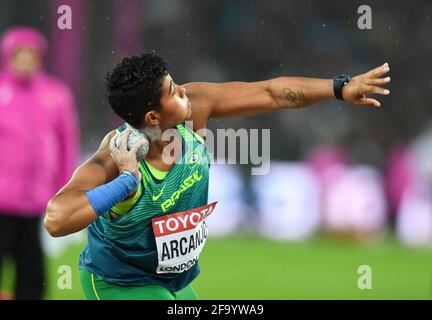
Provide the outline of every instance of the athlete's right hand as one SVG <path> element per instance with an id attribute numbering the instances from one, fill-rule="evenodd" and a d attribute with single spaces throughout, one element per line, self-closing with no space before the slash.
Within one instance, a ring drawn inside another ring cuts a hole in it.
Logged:
<path id="1" fill-rule="evenodd" d="M 114 135 L 111 139 L 110 144 L 111 156 L 114 160 L 118 168 L 120 173 L 127 171 L 133 173 L 137 178 L 140 182 L 142 177 L 139 170 L 136 155 L 137 151 L 146 143 L 149 143 L 143 138 L 142 140 L 138 140 L 131 150 L 128 150 L 127 145 L 128 138 L 132 130 L 129 128 L 120 133 L 120 142 L 117 148 L 115 142 L 118 134 Z"/>

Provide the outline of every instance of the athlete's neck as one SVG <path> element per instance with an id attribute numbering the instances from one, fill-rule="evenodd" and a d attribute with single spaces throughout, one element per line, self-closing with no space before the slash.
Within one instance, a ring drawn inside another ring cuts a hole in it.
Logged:
<path id="1" fill-rule="evenodd" d="M 177 135 L 173 135 L 169 141 L 154 141 L 150 143 L 149 151 L 144 159 L 158 169 L 163 171 L 167 171 L 171 168 L 175 161 L 180 155 L 182 146 L 181 145 L 181 138 Z M 168 143 L 171 146 L 167 147 Z"/>

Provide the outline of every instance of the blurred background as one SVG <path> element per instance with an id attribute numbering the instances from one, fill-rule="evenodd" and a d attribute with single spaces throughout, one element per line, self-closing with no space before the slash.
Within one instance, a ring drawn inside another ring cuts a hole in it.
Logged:
<path id="1" fill-rule="evenodd" d="M 210 240 L 200 259 L 202 274 L 195 282 L 195 288 L 202 299 L 430 299 L 432 295 L 432 117 L 432 78 L 428 69 L 432 48 L 432 4 L 426 0 L 386 2 L 369 0 L 367 4 L 372 8 L 372 30 L 360 30 L 357 25 L 359 1 L 223 0 L 188 1 L 184 0 L 94 0 L 82 1 L 60 0 L 1 0 L 0 5 L 0 33 L 4 34 L 13 27 L 28 26 L 39 30 L 46 38 L 48 47 L 40 52 L 44 60 L 41 68 L 52 77 L 48 81 L 61 109 L 63 125 L 48 132 L 59 132 L 54 140 L 67 147 L 51 150 L 51 160 L 62 161 L 65 168 L 61 178 L 51 181 L 39 204 L 32 208 L 11 208 L 4 200 L 10 197 L 5 176 L 17 162 L 27 169 L 26 158 L 37 162 L 38 147 L 31 154 L 6 152 L 6 137 L 12 134 L 10 122 L 14 114 L 1 107 L 13 101 L 8 90 L 7 61 L 3 44 L 0 89 L 0 151 L 10 162 L 0 161 L 0 212 L 35 212 L 32 216 L 39 217 L 44 204 L 67 180 L 74 168 L 96 150 L 103 136 L 121 123 L 110 109 L 104 94 L 104 75 L 125 56 L 153 51 L 167 59 L 171 74 L 177 83 L 197 81 L 256 81 L 281 76 L 300 76 L 330 78 L 341 73 L 355 75 L 387 62 L 391 65 L 391 96 L 381 98 L 382 108 L 359 108 L 332 100 L 303 110 L 286 110 L 261 116 L 209 121 L 209 128 L 260 129 L 271 128 L 271 171 L 265 176 L 250 176 L 250 165 L 214 165 L 211 169 L 210 198 L 219 201 L 218 214 L 209 218 Z M 40 228 L 45 270 L 43 299 L 80 299 L 84 297 L 79 284 L 78 256 L 86 241 L 84 232 L 60 239 L 52 239 Z M 15 256 L 6 250 L 3 256 L 0 286 L 3 298 L 13 298 L 17 276 Z M 58 7 L 68 4 L 72 10 L 72 30 L 58 29 Z M 358 286 L 360 265 L 369 265 L 372 271 L 372 289 L 362 291 Z M 59 266 L 71 266 L 73 274 L 71 288 L 61 288 Z M 27 117 L 38 116 L 23 113 L 20 126 L 29 130 Z M 26 144 L 38 145 L 38 136 Z M 18 239 L 24 234 L 20 231 L 14 237 Z M 20 104 L 32 104 L 33 98 Z"/>

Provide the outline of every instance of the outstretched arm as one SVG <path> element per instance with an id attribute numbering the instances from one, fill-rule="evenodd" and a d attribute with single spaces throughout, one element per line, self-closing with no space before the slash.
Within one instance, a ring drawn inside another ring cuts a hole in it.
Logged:
<path id="1" fill-rule="evenodd" d="M 185 87 L 193 108 L 191 118 L 194 122 L 194 130 L 204 126 L 208 118 L 216 118 L 255 115 L 281 109 L 306 107 L 324 100 L 335 98 L 333 90 L 333 83 L 331 79 L 324 79 L 293 77 L 279 77 L 270 80 L 250 83 L 246 82 L 209 83 L 199 82 L 186 84 Z M 380 101 L 367 97 L 371 94 L 388 95 L 389 91 L 381 86 L 390 82 L 390 77 L 384 77 L 390 70 L 388 63 L 353 78 L 342 90 L 344 100 L 357 105 L 380 107 Z"/>

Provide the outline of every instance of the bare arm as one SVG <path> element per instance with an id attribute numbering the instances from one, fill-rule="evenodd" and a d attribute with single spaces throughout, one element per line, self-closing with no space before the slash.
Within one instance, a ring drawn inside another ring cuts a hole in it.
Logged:
<path id="1" fill-rule="evenodd" d="M 332 79 L 324 79 L 293 77 L 279 77 L 271 80 L 250 83 L 246 82 L 208 83 L 200 82 L 186 84 L 187 94 L 193 107 L 191 119 L 194 123 L 194 130 L 204 127 L 208 118 L 215 118 L 254 115 L 282 109 L 307 107 L 321 101 L 334 98 Z M 379 101 L 365 97 L 369 94 L 378 94 L 387 95 L 389 91 L 381 87 L 390 81 L 390 77 L 380 78 L 390 71 L 387 63 L 368 72 L 352 78 L 350 82 L 343 89 L 343 96 L 346 101 L 354 104 L 380 107 Z"/>
<path id="2" fill-rule="evenodd" d="M 52 236 L 57 237 L 64 236 L 82 230 L 98 218 L 89 202 L 85 192 L 91 189 L 104 184 L 114 179 L 118 176 L 119 172 L 118 168 L 114 160 L 110 155 L 109 143 L 111 138 L 115 135 L 115 131 L 111 131 L 103 140 L 98 151 L 75 171 L 71 179 L 49 202 L 46 211 L 46 215 L 44 221 L 44 225 L 47 230 Z"/>

